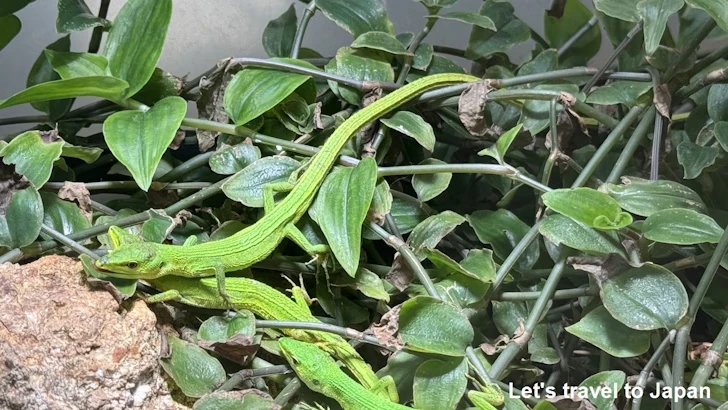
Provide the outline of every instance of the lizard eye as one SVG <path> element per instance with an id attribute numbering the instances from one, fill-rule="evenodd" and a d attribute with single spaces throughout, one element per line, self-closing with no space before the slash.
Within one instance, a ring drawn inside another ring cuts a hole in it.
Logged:
<path id="1" fill-rule="evenodd" d="M 127 268 L 132 269 L 136 269 L 138 267 L 138 263 L 136 262 L 128 262 L 126 265 Z"/>

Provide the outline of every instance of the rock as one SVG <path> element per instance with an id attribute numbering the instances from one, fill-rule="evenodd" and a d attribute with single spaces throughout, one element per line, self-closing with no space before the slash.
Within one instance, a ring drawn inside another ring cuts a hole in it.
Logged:
<path id="1" fill-rule="evenodd" d="M 0 389 L 0 409 L 185 409 L 172 400 L 158 362 L 161 341 L 154 315 L 142 300 L 135 300 L 122 309 L 108 292 L 90 287 L 86 282 L 79 263 L 74 259 L 62 256 L 48 256 L 26 265 L 0 264 Z"/>

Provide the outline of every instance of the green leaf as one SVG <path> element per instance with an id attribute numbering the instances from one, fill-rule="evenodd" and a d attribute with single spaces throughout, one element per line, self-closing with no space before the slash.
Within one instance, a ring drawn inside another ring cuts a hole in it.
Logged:
<path id="1" fill-rule="evenodd" d="M 478 153 L 479 156 L 487 155 L 497 160 L 499 164 L 503 165 L 505 162 L 505 156 L 508 150 L 522 128 L 522 124 L 518 124 L 518 125 L 510 129 L 499 137 L 496 143 Z"/>
<path id="2" fill-rule="evenodd" d="M 0 109 L 20 104 L 43 101 L 55 100 L 85 96 L 102 98 L 114 101 L 120 101 L 124 90 L 129 86 L 125 81 L 111 77 L 85 77 L 65 80 L 52 81 L 36 85 L 28 88 L 4 100 L 0 100 Z"/>
<path id="3" fill-rule="evenodd" d="M 505 209 L 500 209 L 496 211 L 477 211 L 467 217 L 470 225 L 475 231 L 478 238 L 482 243 L 491 245 L 496 256 L 502 260 L 505 260 L 515 247 L 525 235 L 529 231 L 530 227 L 520 220 L 516 215 Z M 539 258 L 540 253 L 538 241 L 533 241 L 519 259 L 516 265 L 516 270 L 526 270 L 531 268 Z"/>
<path id="4" fill-rule="evenodd" d="M 723 233 L 723 229 L 709 216 L 702 214 L 690 209 L 666 209 L 652 214 L 645 220 L 642 226 L 642 232 L 645 238 L 649 239 L 656 242 L 683 245 L 690 245 L 704 243 L 718 243 Z"/>
<path id="5" fill-rule="evenodd" d="M 414 407 L 418 409 L 429 410 L 454 409 L 462 397 L 467 387 L 467 380 L 468 364 L 466 359 L 457 358 L 448 360 L 430 359 L 418 366 L 415 372 L 413 388 L 414 396 Z"/>
<path id="6" fill-rule="evenodd" d="M 600 87 L 588 95 L 586 103 L 605 105 L 624 104 L 629 107 L 633 107 L 639 103 L 639 97 L 650 91 L 652 87 L 651 83 L 647 82 L 621 81 L 616 81 L 604 86 Z"/>
<path id="7" fill-rule="evenodd" d="M 44 210 L 43 223 L 44 224 L 65 235 L 71 234 L 92 227 L 88 218 L 82 213 L 80 208 L 73 202 L 66 201 L 61 199 L 55 194 L 45 192 L 41 192 L 41 196 Z"/>
<path id="8" fill-rule="evenodd" d="M 0 50 L 4 49 L 20 31 L 22 25 L 20 19 L 13 15 L 8 15 L 0 17 Z"/>
<path id="9" fill-rule="evenodd" d="M 200 326 L 198 332 L 198 337 L 202 340 L 216 342 L 225 342 L 237 334 L 251 336 L 255 336 L 255 317 L 251 312 L 245 311 L 241 311 L 234 317 L 213 316 L 204 321 Z"/>
<path id="10" fill-rule="evenodd" d="M 210 241 L 214 241 L 223 239 L 231 236 L 240 231 L 250 225 L 247 225 L 239 221 L 235 220 L 230 220 L 224 222 L 214 231 L 210 234 Z"/>
<path id="11" fill-rule="evenodd" d="M 469 12 L 450 12 L 443 15 L 430 15 L 426 18 L 450 20 L 457 21 L 483 28 L 494 32 L 497 31 L 495 23 L 488 16 Z"/>
<path id="12" fill-rule="evenodd" d="M 130 172 L 141 189 L 147 191 L 151 184 L 154 173 L 164 153 L 173 140 L 186 113 L 188 103 L 180 97 L 168 97 L 158 102 L 146 112 L 134 111 L 124 111 L 113 114 L 104 121 L 103 130 L 105 141 L 114 155 Z"/>
<path id="13" fill-rule="evenodd" d="M 108 60 L 102 55 L 86 53 L 66 52 L 61 52 L 50 49 L 46 49 L 45 54 L 53 69 L 59 74 L 62 79 L 68 79 L 80 77 L 84 77 L 103 76 L 108 75 Z"/>
<path id="14" fill-rule="evenodd" d="M 710 87 L 707 104 L 709 116 L 715 122 L 728 121 L 728 84 L 715 84 Z"/>
<path id="15" fill-rule="evenodd" d="M 38 237 L 41 228 L 43 216 L 43 207 L 40 195 L 33 186 L 14 191 L 5 188 L 2 197 L 10 196 L 10 198 L 2 198 L 7 205 L 0 213 L 0 247 L 17 248 L 29 245 Z"/>
<path id="16" fill-rule="evenodd" d="M 58 16 L 56 22 L 56 31 L 61 34 L 66 34 L 75 31 L 82 31 L 92 27 L 100 26 L 107 27 L 111 25 L 109 21 L 105 19 L 97 17 L 88 7 L 84 0 L 58 0 Z"/>
<path id="17" fill-rule="evenodd" d="M 261 396 L 258 390 L 251 389 L 246 390 L 236 391 L 229 392 L 227 391 L 216 391 L 206 395 L 195 402 L 193 410 L 238 410 L 242 409 L 249 410 L 270 410 L 279 408 L 270 397 Z"/>
<path id="18" fill-rule="evenodd" d="M 684 208 L 707 214 L 707 207 L 697 193 L 688 187 L 677 182 L 666 180 L 650 180 L 634 177 L 624 176 L 622 180 L 623 185 L 606 184 L 600 189 L 605 191 L 616 200 L 620 207 L 629 212 L 641 216 L 648 217 L 654 213 L 662 210 L 678 208 Z"/>
<path id="19" fill-rule="evenodd" d="M 431 44 L 422 43 L 417 47 L 412 63 L 412 68 L 419 70 L 427 70 L 427 69 L 432 61 L 433 60 L 434 48 Z"/>
<path id="20" fill-rule="evenodd" d="M 684 179 L 694 179 L 701 175 L 704 169 L 714 164 L 721 150 L 714 147 L 707 147 L 698 145 L 690 141 L 682 141 L 677 147 L 677 158 L 679 163 L 684 167 Z"/>
<path id="21" fill-rule="evenodd" d="M 36 0 L 3 0 L 0 4 L 0 18 L 14 13 L 22 9 Z"/>
<path id="22" fill-rule="evenodd" d="M 224 175 L 232 175 L 258 160 L 261 156 L 260 149 L 252 144 L 242 143 L 231 146 L 225 145 L 219 149 L 210 157 L 209 164 L 213 172 Z"/>
<path id="23" fill-rule="evenodd" d="M 535 135 L 546 129 L 549 125 L 550 119 L 550 102 L 545 100 L 535 100 L 529 99 L 524 102 L 520 121 L 527 130 L 533 135 Z M 540 90 L 564 92 L 575 95 L 580 91 L 575 84 L 543 84 L 535 87 L 536 90 Z M 562 112 L 562 107 L 559 103 L 557 106 L 557 113 Z"/>
<path id="24" fill-rule="evenodd" d="M 414 1 L 419 2 L 429 9 L 433 9 L 448 8 L 455 4 L 459 0 L 416 0 Z"/>
<path id="25" fill-rule="evenodd" d="M 28 131 L 16 137 L 6 146 L 0 151 L 0 155 L 5 164 L 16 164 L 16 172 L 24 176 L 39 190 L 50 178 L 54 162 L 61 156 L 62 148 L 64 144 L 63 140 L 59 138 L 52 132 L 44 133 L 44 137 L 42 137 L 40 131 Z"/>
<path id="26" fill-rule="evenodd" d="M 341 0 L 317 0 L 316 5 L 326 17 L 334 22 L 340 27 L 350 33 L 356 38 L 365 33 L 373 31 L 379 31 L 391 34 L 395 33 L 391 22 L 387 17 L 385 7 L 377 0 L 361 0 L 357 1 Z"/>
<path id="27" fill-rule="evenodd" d="M 627 226 L 632 223 L 631 215 L 623 211 L 615 200 L 606 194 L 590 188 L 576 188 L 574 189 L 558 189 L 545 193 L 542 197 L 544 204 L 556 212 L 571 218 L 587 226 L 603 230 L 617 230 Z"/>
<path id="28" fill-rule="evenodd" d="M 364 294 L 364 295 L 373 299 L 389 302 L 390 297 L 385 288 L 383 280 L 379 276 L 367 269 L 359 267 L 354 278 L 342 275 L 340 281 L 344 284 L 348 285 Z"/>
<path id="29" fill-rule="evenodd" d="M 474 25 L 466 50 L 466 58 L 473 60 L 484 57 L 487 57 L 493 54 L 510 50 L 515 45 L 524 42 L 530 39 L 531 33 L 529 27 L 513 15 L 514 9 L 510 3 L 505 2 L 485 1 L 479 10 L 479 14 L 488 18 L 495 24 L 497 31 L 485 29 Z"/>
<path id="30" fill-rule="evenodd" d="M 111 283 L 121 295 L 127 298 L 133 296 L 136 291 L 138 280 L 136 279 L 124 279 L 108 276 L 101 272 L 95 269 L 94 262 L 87 254 L 81 254 L 79 258 L 82 264 L 83 269 L 87 275 Z"/>
<path id="31" fill-rule="evenodd" d="M 360 81 L 385 81 L 390 82 L 394 81 L 394 72 L 392 67 L 388 61 L 379 52 L 363 49 L 355 49 L 348 47 L 342 47 L 337 52 L 335 58 L 330 61 L 325 67 L 326 72 L 338 75 Z M 361 104 L 362 94 L 361 92 L 350 87 L 337 84 L 336 82 L 330 81 L 328 83 L 334 93 L 338 95 L 348 103 L 358 106 Z"/>
<path id="32" fill-rule="evenodd" d="M 389 185 L 386 180 L 382 179 L 376 185 L 368 214 L 371 220 L 375 221 L 377 223 L 384 221 L 386 214 L 390 213 L 392 207 L 393 197 Z"/>
<path id="33" fill-rule="evenodd" d="M 613 318 L 604 306 L 599 306 L 585 315 L 576 323 L 564 329 L 570 333 L 606 352 L 611 356 L 623 358 L 640 356 L 648 351 L 650 346 L 650 336 L 649 332 L 632 329 Z"/>
<path id="34" fill-rule="evenodd" d="M 436 267 L 444 272 L 450 272 L 445 278 L 437 282 L 435 286 L 442 299 L 460 308 L 464 308 L 481 301 L 495 277 L 495 263 L 492 257 L 492 252 L 486 249 L 482 250 L 474 249 L 469 252 L 467 257 L 459 264 L 438 250 L 427 251 L 427 258 L 434 263 Z"/>
<path id="35" fill-rule="evenodd" d="M 604 371 L 590 376 L 580 383 L 579 387 L 584 387 L 588 389 L 588 395 L 587 399 L 599 410 L 608 410 L 612 409 L 612 405 L 619 395 L 624 385 L 626 376 L 624 372 L 620 371 Z M 596 390 L 601 387 L 602 391 Z M 648 350 L 646 346 L 645 351 Z"/>
<path id="36" fill-rule="evenodd" d="M 99 157 L 103 151 L 101 148 L 93 147 L 79 146 L 75 146 L 65 141 L 62 148 L 61 156 L 69 158 L 76 158 L 82 160 L 87 163 L 91 163 L 96 161 Z"/>
<path id="37" fill-rule="evenodd" d="M 41 52 L 32 67 L 27 80 L 27 87 L 32 87 L 41 84 L 55 81 L 61 78 L 53 69 L 44 52 Z M 62 117 L 71 107 L 73 100 L 67 100 L 47 101 L 40 101 L 31 103 L 34 108 L 49 115 L 52 120 Z M 70 47 L 70 36 L 66 36 L 49 45 L 46 49 L 57 51 L 69 51 Z"/>
<path id="38" fill-rule="evenodd" d="M 283 157 L 275 156 L 273 157 L 265 157 L 252 163 L 231 177 L 228 181 L 223 184 L 222 189 L 226 196 L 231 199 L 238 201 L 249 207 L 263 208 L 263 189 L 264 185 L 271 183 L 288 181 L 291 174 L 302 166 L 299 162 L 289 157 Z"/>
<path id="39" fill-rule="evenodd" d="M 728 32 L 728 4 L 720 0 L 686 0 L 686 3 L 691 7 L 702 9 L 709 14 L 722 30 Z"/>
<path id="40" fill-rule="evenodd" d="M 404 302 L 401 306 L 398 325 L 398 331 L 399 335 L 405 343 L 409 350 L 439 354 L 445 356 L 462 357 L 465 353 L 465 349 L 472 342 L 474 335 L 473 329 L 468 320 L 455 307 L 428 296 L 418 296 Z"/>
<path id="41" fill-rule="evenodd" d="M 320 226 L 334 255 L 344 269 L 350 276 L 355 277 L 358 268 L 361 249 L 361 238 L 362 224 L 366 217 L 373 195 L 377 178 L 377 165 L 374 158 L 368 157 L 360 161 L 355 168 L 337 168 L 327 177 L 321 186 L 311 210 L 311 216 Z"/>
<path id="42" fill-rule="evenodd" d="M 184 84 L 184 80 L 158 68 L 155 68 L 150 79 L 139 92 L 132 97 L 136 100 L 150 106 L 167 97 L 178 96 L 181 92 Z"/>
<path id="43" fill-rule="evenodd" d="M 600 295 L 605 307 L 613 317 L 632 329 L 641 330 L 652 330 L 662 328 L 670 330 L 678 328 L 684 322 L 688 307 L 688 299 L 687 292 L 678 278 L 670 271 L 660 266 L 648 262 L 639 267 L 629 269 L 609 278 L 596 278 L 601 289 Z"/>
<path id="44" fill-rule="evenodd" d="M 162 366 L 167 373 L 171 377 L 186 396 L 191 397 L 200 397 L 213 391 L 226 380 L 226 372 L 218 360 L 211 356 L 202 348 L 184 341 L 176 337 L 169 337 L 170 357 L 161 359 Z"/>
<path id="45" fill-rule="evenodd" d="M 620 246 L 620 242 L 616 232 L 605 232 L 596 230 L 561 214 L 553 214 L 545 217 L 541 222 L 539 226 L 539 232 L 556 245 L 563 244 L 571 248 L 579 250 L 591 254 L 598 254 L 596 255 L 615 253 L 624 255 L 624 249 Z"/>
<path id="46" fill-rule="evenodd" d="M 172 11 L 172 0 L 158 0 L 154 1 L 138 0 L 128 0 L 118 13 L 110 30 L 102 54 L 109 60 L 109 70 L 114 77 L 128 81 L 129 87 L 123 96 L 127 97 L 136 94 L 147 82 L 151 77 L 161 54 L 171 17 Z"/>
<path id="47" fill-rule="evenodd" d="M 668 18 L 682 8 L 684 4 L 684 0 L 641 0 L 637 5 L 638 12 L 644 23 L 644 34 L 646 54 L 651 55 L 655 52 L 662 38 L 666 28 Z"/>
<path id="48" fill-rule="evenodd" d="M 498 331 L 502 334 L 510 336 L 514 335 L 518 330 L 522 324 L 526 323 L 528 316 L 528 308 L 524 302 L 500 301 L 493 301 L 493 321 Z"/>
<path id="49" fill-rule="evenodd" d="M 400 233 L 405 234 L 410 232 L 420 223 L 425 220 L 428 214 L 421 206 L 414 202 L 393 196 L 389 212 L 396 224 Z M 372 240 L 382 240 L 379 236 L 372 232 L 368 227 L 363 232 L 363 237 Z M 375 195 L 372 203 L 375 204 L 377 194 L 375 189 Z"/>
<path id="50" fill-rule="evenodd" d="M 407 111 L 399 111 L 389 118 L 380 121 L 388 127 L 414 139 L 422 146 L 430 152 L 434 151 L 435 139 L 434 132 L 432 126 L 428 123 L 420 116 L 414 113 Z"/>
<path id="51" fill-rule="evenodd" d="M 444 237 L 465 221 L 465 218 L 451 211 L 445 211 L 436 215 L 430 216 L 415 227 L 406 242 L 415 250 L 420 260 L 424 259 L 423 249 L 434 249 Z"/>
<path id="52" fill-rule="evenodd" d="M 682 49 L 671 48 L 659 45 L 654 53 L 646 58 L 648 63 L 659 70 L 665 71 L 676 65 L 679 63 L 676 73 L 682 73 L 692 69 L 694 67 L 697 56 L 697 50 L 691 50 L 688 54 L 687 58 L 681 61 L 682 53 Z M 692 96 L 694 99 L 695 95 Z"/>
<path id="53" fill-rule="evenodd" d="M 638 2 L 631 0 L 594 0 L 594 5 L 597 10 L 611 17 L 621 20 L 636 23 L 641 19 L 637 6 Z"/>
<path id="54" fill-rule="evenodd" d="M 446 172 L 440 172 L 442 173 L 426 174 L 417 174 L 413 176 L 412 181 L 413 188 L 417 193 L 418 199 L 424 202 L 426 202 L 438 196 L 447 189 L 452 178 L 452 173 Z M 420 163 L 419 166 L 436 165 L 445 165 L 445 162 L 432 158 L 428 158 Z"/>
<path id="55" fill-rule="evenodd" d="M 174 221 L 171 217 L 164 213 L 153 210 L 149 210 L 149 215 L 151 217 L 142 224 L 142 238 L 147 242 L 162 243 L 166 240 L 169 233 L 169 228 L 174 225 Z"/>
<path id="56" fill-rule="evenodd" d="M 395 55 L 411 55 L 404 45 L 392 35 L 384 32 L 372 31 L 363 34 L 356 38 L 350 47 L 355 49 L 360 48 L 364 48 L 382 51 Z"/>
<path id="57" fill-rule="evenodd" d="M 546 11 L 544 14 L 544 35 L 549 44 L 553 48 L 558 48 L 563 45 L 593 17 L 592 13 L 580 0 L 567 0 L 564 5 L 563 12 L 559 15 L 555 15 L 553 10 Z M 566 66 L 579 65 L 586 65 L 589 60 L 596 55 L 601 46 L 601 29 L 597 26 L 593 26 L 576 41 L 560 59 L 564 62 Z"/>
<path id="58" fill-rule="evenodd" d="M 279 17 L 269 22 L 263 32 L 262 41 L 263 47 L 269 57 L 290 57 L 297 28 L 297 18 L 294 6 L 291 4 L 289 8 Z"/>
<path id="59" fill-rule="evenodd" d="M 309 80 L 310 76 L 301 74 L 254 67 L 247 67 L 236 74 L 230 82 L 224 94 L 224 102 L 225 110 L 236 125 L 243 125 L 253 120 L 282 102 L 298 88 Z M 316 69 L 316 67 L 301 60 L 285 58 L 275 58 L 270 60 L 294 64 L 306 68 Z"/>

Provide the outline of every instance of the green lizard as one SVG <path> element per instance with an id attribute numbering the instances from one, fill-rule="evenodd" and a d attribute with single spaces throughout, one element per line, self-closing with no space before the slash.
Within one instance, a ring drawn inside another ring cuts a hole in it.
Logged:
<path id="1" fill-rule="evenodd" d="M 153 243 L 133 243 L 120 246 L 96 262 L 96 268 L 112 276 L 133 279 L 153 279 L 168 275 L 191 277 L 216 276 L 219 294 L 227 301 L 231 300 L 225 290 L 225 272 L 237 271 L 249 267 L 270 255 L 284 238 L 289 238 L 309 254 L 316 256 L 328 252 L 328 246 L 311 244 L 295 224 L 305 213 L 313 201 L 319 188 L 338 157 L 340 151 L 351 137 L 366 124 L 381 117 L 426 91 L 452 84 L 473 82 L 481 79 L 465 74 L 445 73 L 423 77 L 385 96 L 355 113 L 336 129 L 309 163 L 306 170 L 295 184 L 288 182 L 266 184 L 263 190 L 265 215 L 254 224 L 225 239 L 187 246 L 177 246 Z M 289 192 L 277 205 L 274 200 L 274 192 Z"/>
<path id="2" fill-rule="evenodd" d="M 294 300 L 268 285 L 252 279 L 239 277 L 227 278 L 226 287 L 233 308 L 250 311 L 257 316 L 269 320 L 320 322 L 311 313 L 300 288 L 294 287 L 292 291 Z M 344 338 L 331 333 L 297 329 L 284 329 L 283 332 L 288 336 L 316 344 L 343 363 L 362 384 L 368 387 L 381 383 L 385 385 L 382 395 L 386 393 L 388 398 L 394 402 L 398 401 L 397 391 L 391 378 L 381 382 L 371 368 Z M 151 285 L 162 292 L 148 297 L 146 302 L 155 303 L 167 301 L 175 301 L 189 305 L 212 309 L 226 309 L 229 305 L 221 296 L 217 290 L 215 278 L 187 278 L 175 276 L 165 276 L 155 279 L 146 279 Z M 114 249 L 120 246 L 141 243 L 141 239 L 116 226 L 109 230 L 109 236 Z"/>
<path id="3" fill-rule="evenodd" d="M 376 385 L 368 390 L 345 374 L 328 354 L 313 344 L 286 337 L 279 340 L 279 345 L 281 352 L 302 382 L 312 390 L 322 394 L 335 400 L 346 410 L 408 410 L 410 407 L 390 402 L 375 394 L 380 387 Z M 482 392 L 470 391 L 468 397 L 480 410 L 495 410 L 494 406 L 503 404 L 503 394 L 497 386 L 493 386 L 493 391 L 489 388 Z"/>

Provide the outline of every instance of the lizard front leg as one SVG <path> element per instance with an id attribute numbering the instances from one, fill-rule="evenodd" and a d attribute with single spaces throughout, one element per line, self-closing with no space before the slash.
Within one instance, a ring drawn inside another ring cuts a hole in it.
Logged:
<path id="1" fill-rule="evenodd" d="M 290 239 L 311 256 L 317 258 L 321 255 L 329 254 L 330 249 L 328 245 L 322 244 L 315 245 L 311 243 L 299 229 L 294 224 L 290 223 L 285 228 L 285 236 Z"/>
<path id="2" fill-rule="evenodd" d="M 275 198 L 274 196 L 276 192 L 288 192 L 292 190 L 294 186 L 294 184 L 288 181 L 284 181 L 282 182 L 276 182 L 267 184 L 263 186 L 263 193 L 264 211 L 266 214 L 272 211 L 275 206 Z"/>
<path id="3" fill-rule="evenodd" d="M 394 403 L 399 403 L 399 397 L 395 382 L 392 376 L 388 376 L 381 377 L 369 390 L 373 393 L 379 395 L 386 394 L 390 401 Z"/>
<path id="4" fill-rule="evenodd" d="M 482 386 L 483 390 L 479 391 L 472 390 L 467 392 L 468 399 L 480 410 L 496 410 L 496 406 L 501 406 L 504 402 L 504 396 L 502 390 L 496 384 L 490 384 L 485 386 Z"/>

